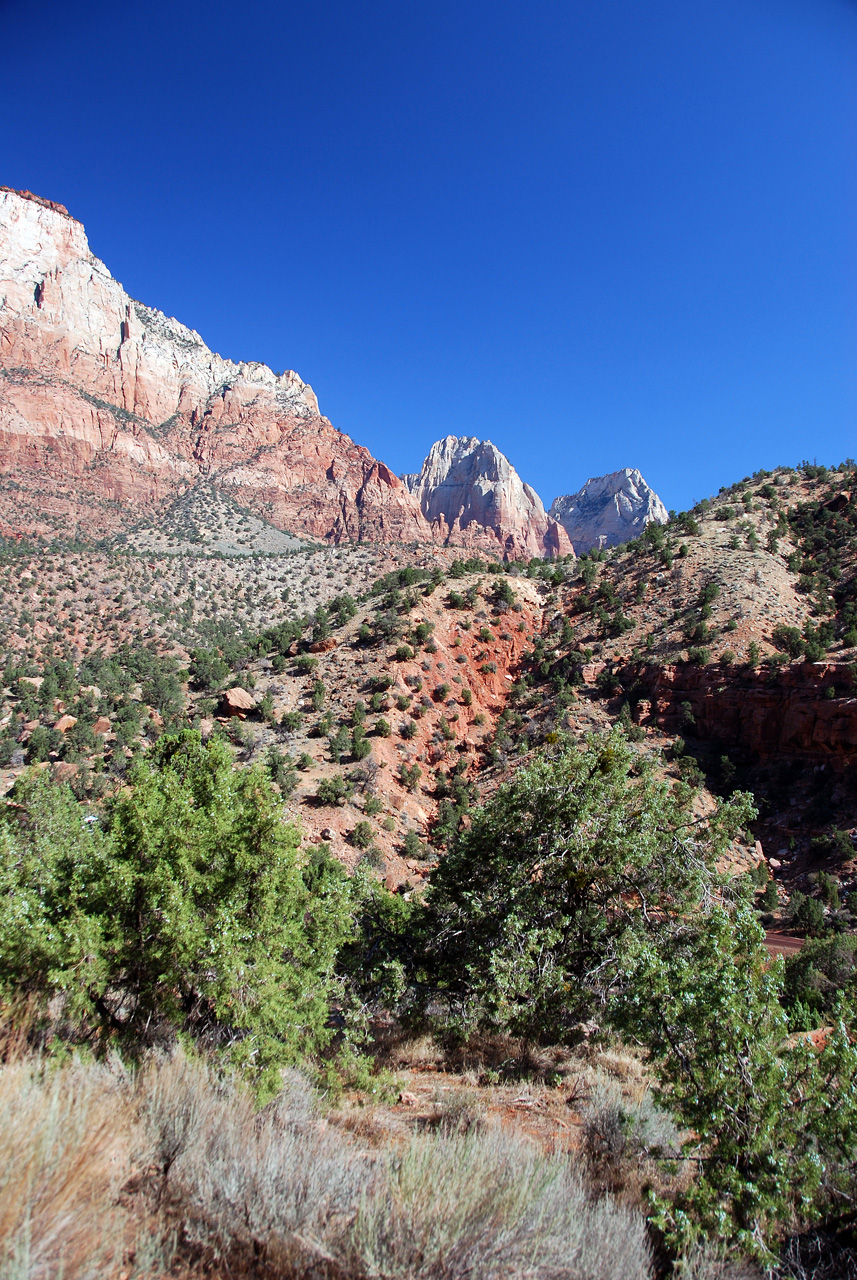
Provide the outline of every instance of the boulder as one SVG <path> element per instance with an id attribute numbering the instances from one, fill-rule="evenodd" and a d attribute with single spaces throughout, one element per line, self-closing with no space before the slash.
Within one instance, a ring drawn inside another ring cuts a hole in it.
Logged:
<path id="1" fill-rule="evenodd" d="M 841 511 L 848 506 L 852 496 L 850 491 L 841 491 L 827 500 L 823 505 L 828 510 L 835 512 Z"/>
<path id="2" fill-rule="evenodd" d="M 245 715 L 256 708 L 256 703 L 252 695 L 244 689 L 239 687 L 233 687 L 223 694 L 221 700 L 221 711 L 227 716 L 234 716 Z"/>

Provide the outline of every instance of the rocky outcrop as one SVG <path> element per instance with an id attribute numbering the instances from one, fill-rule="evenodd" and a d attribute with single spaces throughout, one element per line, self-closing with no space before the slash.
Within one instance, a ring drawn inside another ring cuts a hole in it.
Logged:
<path id="1" fill-rule="evenodd" d="M 628 668 L 629 680 L 645 693 L 637 705 L 636 718 L 642 725 L 653 724 L 669 732 L 681 732 L 690 712 L 693 718 L 692 736 L 746 751 L 755 759 L 802 758 L 823 762 L 838 770 L 857 761 L 857 699 L 854 695 L 854 679 L 850 666 L 826 663 L 795 663 L 766 678 L 749 667 L 724 668 L 684 664 L 655 668 Z"/>
<path id="2" fill-rule="evenodd" d="M 215 485 L 277 527 L 330 540 L 429 541 L 432 533 L 416 502 L 396 475 L 322 417 L 312 389 L 291 370 L 281 375 L 258 363 L 232 363 L 209 350 L 197 332 L 133 300 L 90 250 L 83 227 L 60 206 L 29 194 L 0 189 L 0 532 L 96 536 L 111 533 L 181 495 L 201 479 Z"/>
<path id="3" fill-rule="evenodd" d="M 542 502 L 533 489 L 523 481 L 505 456 L 489 441 L 449 435 L 433 445 L 419 473 L 402 476 L 404 483 L 418 501 L 423 515 L 430 524 L 435 535 L 445 542 L 498 551 L 507 559 L 559 556 L 572 553 L 573 548 L 562 527 L 546 515 Z"/>
<path id="4" fill-rule="evenodd" d="M 637 469 L 626 468 L 598 478 L 592 478 L 575 494 L 556 497 L 548 514 L 561 525 L 580 554 L 594 547 L 609 547 L 638 537 L 648 523 L 665 524 L 669 516 L 658 495 L 649 487 Z"/>

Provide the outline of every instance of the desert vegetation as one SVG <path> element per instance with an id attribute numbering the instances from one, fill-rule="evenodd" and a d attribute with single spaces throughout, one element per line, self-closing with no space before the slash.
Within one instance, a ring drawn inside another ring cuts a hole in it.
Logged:
<path id="1" fill-rule="evenodd" d="M 749 798 L 736 794 L 700 823 L 689 787 L 669 785 L 619 730 L 590 738 L 583 753 L 559 740 L 502 786 L 456 835 L 420 898 L 392 894 L 367 871 L 348 877 L 323 849 L 304 850 L 261 771 L 232 771 L 223 745 L 188 733 L 163 737 L 98 822 L 85 822 L 70 793 L 43 777 L 26 781 L 4 817 L 0 981 L 10 1020 L 29 1052 L 3 1067 L 8 1087 L 33 1091 L 33 1115 L 80 1095 L 80 1124 L 97 1126 L 86 1098 L 100 1070 L 122 1113 L 165 1129 L 160 1189 L 134 1181 L 133 1212 L 179 1213 L 182 1240 L 227 1267 L 253 1243 L 275 1275 L 307 1272 L 306 1248 L 346 1274 L 529 1274 L 603 1275 L 611 1227 L 587 1261 L 586 1226 L 618 1211 L 587 1167 L 505 1131 L 464 1132 L 383 1144 L 371 1161 L 336 1150 L 284 1089 L 284 1071 L 302 1069 L 331 1100 L 346 1090 L 396 1091 L 371 1045 L 378 1018 L 462 1047 L 484 1036 L 572 1048 L 591 1019 L 614 1044 L 639 1044 L 669 1142 L 646 1147 L 658 1173 L 645 1202 L 664 1254 L 679 1259 L 708 1242 L 726 1244 L 770 1266 L 787 1232 L 834 1220 L 853 1194 L 857 1053 L 849 1040 L 854 968 L 832 1005 L 823 1043 L 788 1035 L 788 1011 L 804 991 L 798 972 L 770 960 L 745 882 L 717 873 L 717 858 L 752 813 Z M 282 1159 L 318 1186 L 299 1195 L 269 1171 Z M 311 1143 L 307 1158 L 273 1151 L 295 1124 Z M 581 1129 L 595 1155 L 612 1139 L 591 1110 Z M 115 1240 L 94 1240 L 92 1257 L 113 1246 L 138 1257 L 117 1218 Z M 460 1207 L 446 1231 L 432 1206 L 435 1193 Z M 630 1267 L 646 1275 L 648 1248 L 640 1225 Z M 95 1058 L 92 1067 L 50 1065 L 74 1049 Z M 352 1180 L 389 1179 L 377 1202 Z M 181 1066 L 180 1044 L 203 1058 L 199 1067 Z M 119 1166 L 93 1135 L 93 1160 Z M 227 1095 L 234 1120 L 209 1118 Z M 295 1221 L 293 1200 L 306 1196 L 308 1218 Z M 260 1181 L 281 1187 L 268 1206 Z M 12 1226 L 9 1255 L 24 1247 Z M 455 1190 L 464 1176 L 475 1202 Z"/>
<path id="2" fill-rule="evenodd" d="M 847 1276 L 857 1273 L 852 1236 L 857 1149 L 854 780 L 846 729 L 852 698 L 853 463 L 833 472 L 809 466 L 756 475 L 611 552 L 514 566 L 397 548 L 292 549 L 258 557 L 187 550 L 194 508 L 183 513 L 170 560 L 132 549 L 7 544 L 0 761 L 7 790 L 0 812 L 0 1103 L 6 1156 L 0 1232 L 4 1276 L 255 1276 Z M 771 722 L 799 697 L 834 734 L 827 756 L 808 737 L 775 754 L 740 734 L 740 707 L 754 698 Z"/>
<path id="3" fill-rule="evenodd" d="M 118 1064 L 65 1066 L 45 1073 L 26 1060 L 8 1060 L 0 1073 L 0 1107 L 4 1170 L 17 1169 L 15 1180 L 4 1175 L 0 1254 L 4 1276 L 16 1277 L 197 1274 L 239 1276 L 327 1275 L 361 1277 L 574 1276 L 603 1280 L 619 1275 L 639 1280 L 649 1277 L 651 1252 L 642 1216 L 607 1196 L 595 1200 L 586 1192 L 581 1162 L 559 1152 L 547 1153 L 523 1135 L 492 1125 L 464 1131 L 449 1123 L 405 1136 L 388 1151 L 344 1132 L 333 1117 L 322 1114 L 310 1083 L 295 1070 L 284 1075 L 275 1101 L 260 1113 L 246 1090 L 179 1052 L 132 1074 Z"/>

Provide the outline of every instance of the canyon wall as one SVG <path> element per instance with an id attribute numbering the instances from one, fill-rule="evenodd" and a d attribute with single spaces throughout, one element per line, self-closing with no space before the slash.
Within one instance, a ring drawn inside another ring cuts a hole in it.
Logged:
<path id="1" fill-rule="evenodd" d="M 722 668 L 681 663 L 674 666 L 629 668 L 629 685 L 636 680 L 645 692 L 637 706 L 636 719 L 642 724 L 654 724 L 669 732 L 682 732 L 688 709 L 694 718 L 688 732 L 695 737 L 748 752 L 755 759 L 802 757 L 840 769 L 857 760 L 857 699 L 850 665 L 827 663 L 793 663 L 778 671 L 740 667 Z"/>
<path id="2" fill-rule="evenodd" d="M 291 371 L 278 375 L 260 363 L 235 363 L 212 353 L 195 331 L 131 298 L 90 250 L 83 226 L 57 204 L 3 188 L 0 192 L 0 529 L 9 532 L 98 536 L 118 530 L 205 478 L 278 527 L 329 540 L 431 541 L 431 531 L 417 504 L 399 478 L 320 414 L 313 390 Z"/>

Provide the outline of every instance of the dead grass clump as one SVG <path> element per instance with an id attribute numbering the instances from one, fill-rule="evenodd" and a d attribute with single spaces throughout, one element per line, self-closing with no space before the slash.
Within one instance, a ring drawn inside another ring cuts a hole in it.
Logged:
<path id="1" fill-rule="evenodd" d="M 634 1054 L 620 1049 L 605 1049 L 598 1053 L 595 1062 L 597 1068 L 620 1081 L 639 1082 L 643 1080 L 645 1073 L 643 1064 Z"/>
<path id="2" fill-rule="evenodd" d="M 695 1246 L 682 1257 L 679 1266 L 680 1280 L 763 1280 L 763 1273 L 756 1264 L 740 1257 L 730 1256 L 723 1247 L 709 1243 Z M 809 1276 L 805 1277 L 788 1272 L 789 1280 L 810 1280 Z M 826 1280 L 821 1274 L 813 1272 L 811 1280 Z M 835 1280 L 848 1280 L 848 1278 L 837 1274 Z M 765 1276 L 771 1280 L 771 1273 L 766 1271 Z M 784 1275 L 781 1280 L 788 1280 Z"/>
<path id="3" fill-rule="evenodd" d="M 482 1083 L 496 1083 L 503 1079 L 553 1083 L 570 1072 L 588 1052 L 584 1047 L 572 1049 L 565 1046 L 541 1046 L 528 1041 L 501 1034 L 476 1033 L 464 1041 L 453 1040 L 439 1048 L 439 1060 L 447 1071 L 477 1079 Z"/>
<path id="4" fill-rule="evenodd" d="M 0 1274 L 7 1280 L 85 1280 L 111 1274 L 133 1242 L 133 1221 L 118 1202 L 119 1191 L 130 1170 L 130 1143 L 134 1115 L 125 1081 L 104 1067 L 92 1066 L 42 1072 L 39 1062 L 19 1060 L 0 1069 Z"/>
<path id="5" fill-rule="evenodd" d="M 462 1090 L 438 1089 L 435 1093 L 432 1110 L 428 1125 L 446 1135 L 463 1134 L 481 1129 L 485 1121 L 485 1111 L 475 1090 L 467 1088 Z"/>
<path id="6" fill-rule="evenodd" d="M 642 1279 L 651 1273 L 643 1217 L 606 1199 L 593 1204 L 565 1155 L 547 1155 L 519 1133 L 480 1127 L 472 1100 L 450 1100 L 438 1129 L 413 1135 L 379 1152 L 350 1140 L 316 1113 L 309 1085 L 296 1074 L 287 1081 L 283 1095 L 258 1115 L 243 1094 L 178 1058 L 153 1070 L 142 1086 L 144 1116 L 161 1169 L 163 1210 L 171 1216 L 191 1262 L 209 1265 L 227 1264 L 232 1274 L 294 1277 L 320 1273 L 357 1280 L 455 1280 L 459 1277 L 589 1280 Z"/>
<path id="7" fill-rule="evenodd" d="M 366 1105 L 362 1101 L 346 1100 L 339 1103 L 329 1117 L 329 1122 L 332 1126 L 369 1147 L 376 1148 L 392 1145 L 404 1138 L 410 1131 L 409 1119 L 385 1108 L 370 1103 Z"/>
<path id="8" fill-rule="evenodd" d="M 141 1108 L 160 1179 L 159 1202 L 195 1260 L 232 1261 L 245 1267 L 253 1256 L 286 1275 L 299 1274 L 313 1260 L 341 1250 L 345 1230 L 361 1195 L 370 1194 L 375 1176 L 373 1163 L 360 1157 L 357 1147 L 325 1124 L 316 1111 L 310 1084 L 295 1071 L 286 1076 L 282 1094 L 258 1114 L 249 1095 L 200 1065 L 178 1057 L 150 1069 L 141 1081 Z"/>
<path id="9" fill-rule="evenodd" d="M 625 1089 L 616 1079 L 599 1073 L 582 1112 L 582 1143 L 590 1178 L 595 1186 L 621 1195 L 625 1202 L 639 1201 L 644 1186 L 662 1183 L 657 1162 L 665 1159 L 678 1160 L 681 1154 L 681 1134 L 668 1114 L 658 1108 L 645 1085 Z"/>
<path id="10" fill-rule="evenodd" d="M 378 1045 L 379 1055 L 387 1066 L 395 1070 L 410 1069 L 414 1070 L 437 1069 L 446 1064 L 444 1051 L 430 1034 L 425 1034 L 414 1037 L 390 1031 Z"/>
<path id="11" fill-rule="evenodd" d="M 416 1135 L 402 1155 L 387 1160 L 382 1194 L 363 1199 L 353 1230 L 349 1260 L 355 1275 L 389 1277 L 394 1280 L 450 1280 L 478 1275 L 482 1280 L 563 1277 L 569 1280 L 642 1280 L 650 1275 L 650 1260 L 643 1219 L 606 1199 L 592 1203 L 564 1155 L 546 1156 L 524 1136 L 498 1127 L 478 1133 L 443 1137 Z"/>

